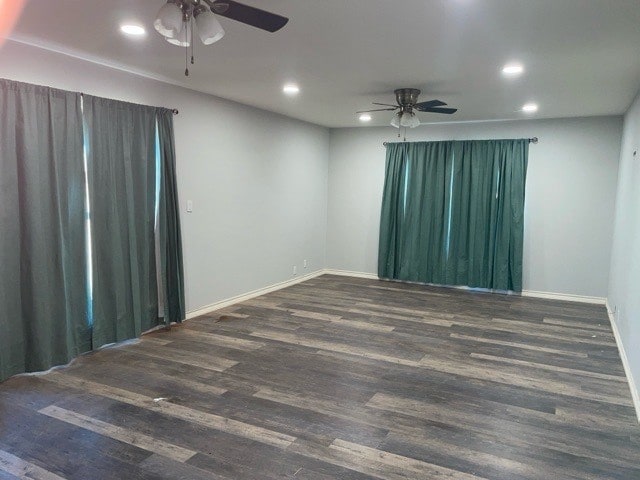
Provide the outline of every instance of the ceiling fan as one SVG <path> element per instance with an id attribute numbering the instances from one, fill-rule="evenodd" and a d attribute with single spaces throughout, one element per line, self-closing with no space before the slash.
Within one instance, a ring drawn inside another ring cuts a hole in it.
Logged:
<path id="1" fill-rule="evenodd" d="M 192 47 L 191 63 L 194 64 L 193 48 L 194 28 L 203 44 L 208 45 L 215 43 L 223 37 L 225 32 L 215 15 L 219 15 L 272 33 L 278 31 L 286 25 L 289 19 L 279 15 L 231 0 L 167 0 L 166 4 L 161 7 L 154 22 L 154 27 L 169 43 L 187 48 Z M 184 75 L 189 76 L 189 71 L 186 67 Z"/>
<path id="2" fill-rule="evenodd" d="M 373 102 L 373 104 L 388 107 L 384 108 L 356 112 L 359 114 L 381 111 L 391 111 L 400 110 L 394 116 L 391 121 L 391 125 L 397 128 L 404 127 L 413 128 L 420 125 L 420 121 L 415 112 L 423 112 L 449 114 L 455 113 L 458 110 L 454 108 L 442 108 L 447 104 L 439 100 L 431 100 L 418 103 L 418 97 L 421 92 L 419 89 L 409 88 L 394 89 L 397 105 L 388 104 Z"/>

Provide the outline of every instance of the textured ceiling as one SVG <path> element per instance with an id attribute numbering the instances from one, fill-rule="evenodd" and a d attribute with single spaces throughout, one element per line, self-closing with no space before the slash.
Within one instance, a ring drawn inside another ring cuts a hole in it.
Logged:
<path id="1" fill-rule="evenodd" d="M 454 116 L 420 114 L 421 122 L 486 120 L 524 118 L 519 109 L 525 102 L 534 101 L 541 106 L 535 118 L 619 114 L 625 112 L 640 84 L 640 0 L 243 0 L 249 4 L 290 17 L 290 23 L 274 35 L 224 18 L 219 19 L 227 33 L 221 41 L 208 47 L 196 43 L 196 61 L 189 78 L 184 77 L 184 50 L 166 43 L 153 29 L 152 22 L 164 0 L 30 0 L 11 38 L 141 73 L 204 92 L 329 127 L 360 126 L 355 111 L 369 108 L 372 101 L 392 102 L 394 88 L 413 87 L 424 90 L 420 100 L 438 98 L 460 109 Z M 149 30 L 145 38 L 130 39 L 118 32 L 121 21 L 138 21 Z M 516 60 L 524 64 L 527 72 L 518 79 L 504 79 L 499 71 L 504 63 Z M 282 95 L 281 88 L 286 81 L 298 82 L 302 91 L 295 99 Z M 371 126 L 389 124 L 390 112 L 375 113 Z"/>

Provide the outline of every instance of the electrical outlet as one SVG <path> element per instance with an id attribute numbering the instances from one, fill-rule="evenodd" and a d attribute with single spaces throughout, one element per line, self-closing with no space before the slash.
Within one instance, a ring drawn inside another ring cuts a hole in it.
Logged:
<path id="1" fill-rule="evenodd" d="M 297 275 L 297 266 L 294 265 L 293 268 L 293 274 L 294 276 Z"/>
<path id="2" fill-rule="evenodd" d="M 306 269 L 308 265 L 306 258 L 303 262 L 303 267 Z"/>

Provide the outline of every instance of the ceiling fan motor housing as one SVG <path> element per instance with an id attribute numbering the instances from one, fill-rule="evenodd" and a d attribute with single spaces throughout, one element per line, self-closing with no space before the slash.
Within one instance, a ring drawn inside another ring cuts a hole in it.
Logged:
<path id="1" fill-rule="evenodd" d="M 421 90 L 412 88 L 403 88 L 401 89 L 397 89 L 394 91 L 396 98 L 397 103 L 401 106 L 412 106 L 416 104 L 418 100 Z"/>

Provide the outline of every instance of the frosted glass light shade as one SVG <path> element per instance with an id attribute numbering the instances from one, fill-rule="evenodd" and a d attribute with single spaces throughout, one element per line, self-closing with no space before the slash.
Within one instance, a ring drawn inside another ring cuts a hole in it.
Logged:
<path id="1" fill-rule="evenodd" d="M 411 123 L 411 116 L 410 114 L 402 113 L 400 119 L 400 125 L 403 127 L 410 127 Z"/>
<path id="2" fill-rule="evenodd" d="M 183 30 L 183 15 L 182 11 L 178 5 L 174 3 L 167 3 L 161 7 L 154 23 L 154 28 L 162 35 L 167 38 L 177 38 Z"/>
<path id="3" fill-rule="evenodd" d="M 391 121 L 391 125 L 397 128 L 403 127 L 410 128 L 414 128 L 420 125 L 420 121 L 415 113 L 397 112 L 399 113 L 395 114 Z"/>
<path id="4" fill-rule="evenodd" d="M 210 11 L 205 11 L 195 15 L 195 21 L 199 37 L 204 45 L 208 45 L 214 43 L 222 38 L 225 34 L 224 30 L 214 14 Z"/>
<path id="5" fill-rule="evenodd" d="M 188 24 L 185 24 L 184 29 L 183 27 L 176 38 L 165 38 L 166 41 L 173 45 L 183 47 L 187 47 L 191 45 Z"/>
<path id="6" fill-rule="evenodd" d="M 391 125 L 397 128 L 403 127 L 410 128 L 414 128 L 420 125 L 420 121 L 415 113 L 400 112 L 395 115 L 391 123 Z"/>

